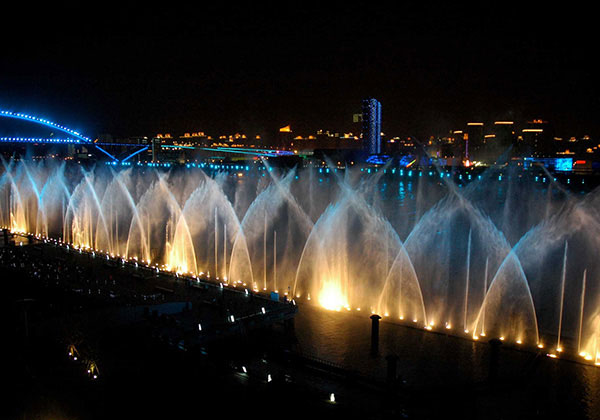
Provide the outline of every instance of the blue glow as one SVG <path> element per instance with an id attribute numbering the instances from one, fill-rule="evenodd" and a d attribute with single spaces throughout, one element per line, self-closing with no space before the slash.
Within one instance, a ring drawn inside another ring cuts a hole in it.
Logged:
<path id="1" fill-rule="evenodd" d="M 386 163 L 390 158 L 390 156 L 384 155 L 370 155 L 366 160 L 367 163 L 378 165 L 382 165 Z"/>
<path id="2" fill-rule="evenodd" d="M 41 118 L 20 113 L 15 113 L 10 111 L 0 110 L 0 117 L 10 118 L 32 122 L 38 124 L 61 131 L 68 134 L 73 136 L 82 141 L 87 143 L 91 143 L 93 141 L 91 139 L 82 135 L 78 132 L 56 123 Z"/>
<path id="3" fill-rule="evenodd" d="M 96 146 L 96 148 L 104 153 L 116 162 L 119 160 L 114 156 L 99 146 Z"/>
<path id="4" fill-rule="evenodd" d="M 82 142 L 78 140 L 69 139 L 47 138 L 34 138 L 12 137 L 0 137 L 0 142 L 14 142 L 37 143 L 74 143 L 81 144 Z"/>
<path id="5" fill-rule="evenodd" d="M 122 162 L 124 162 L 128 160 L 132 157 L 144 151 L 148 150 L 149 146 L 146 146 L 134 152 L 122 160 Z"/>
<path id="6" fill-rule="evenodd" d="M 218 147 L 210 148 L 189 146 L 177 145 L 161 145 L 161 148 L 180 149 L 178 148 L 194 150 L 196 149 L 208 151 L 229 153 L 250 155 L 262 157 L 266 156 L 269 157 L 288 156 L 292 156 L 295 154 L 290 151 L 271 149 L 235 148 L 222 147 Z"/>
<path id="7" fill-rule="evenodd" d="M 573 167 L 573 159 L 571 158 L 556 158 L 555 165 L 555 170 L 558 171 L 572 171 Z"/>
<path id="8" fill-rule="evenodd" d="M 402 156 L 399 160 L 399 165 L 403 167 L 407 167 L 414 159 L 413 156 L 409 155 L 404 155 L 406 156 Z"/>

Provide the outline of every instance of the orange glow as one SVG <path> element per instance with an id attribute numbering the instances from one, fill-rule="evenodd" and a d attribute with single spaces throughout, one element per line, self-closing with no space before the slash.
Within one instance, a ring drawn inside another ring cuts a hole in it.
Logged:
<path id="1" fill-rule="evenodd" d="M 343 308 L 348 308 L 349 306 L 347 300 L 342 291 L 339 282 L 333 281 L 326 281 L 320 291 L 318 298 L 319 304 L 326 309 L 339 311 Z"/>

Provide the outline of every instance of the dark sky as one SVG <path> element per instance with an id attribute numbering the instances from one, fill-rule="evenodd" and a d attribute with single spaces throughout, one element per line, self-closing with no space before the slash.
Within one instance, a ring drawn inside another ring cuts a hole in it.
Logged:
<path id="1" fill-rule="evenodd" d="M 420 137 L 447 132 L 472 120 L 489 122 L 508 118 L 519 122 L 539 117 L 554 123 L 560 135 L 600 135 L 600 90 L 594 62 L 598 53 L 594 14 L 589 10 L 553 9 L 547 2 L 544 7 L 478 6 L 434 5 L 385 7 L 373 1 L 357 5 L 347 4 L 308 6 L 306 2 L 264 6 L 256 4 L 183 8 L 124 7 L 87 9 L 84 5 L 60 10 L 24 8 L 6 9 L 0 27 L 3 44 L 0 54 L 0 108 L 44 116 L 93 136 L 106 132 L 118 137 L 204 130 L 212 135 L 240 131 L 253 135 L 288 124 L 299 134 L 309 134 L 320 128 L 343 131 L 352 131 L 352 114 L 359 110 L 361 97 L 377 97 L 383 106 L 383 128 L 387 135 L 413 135 Z"/>

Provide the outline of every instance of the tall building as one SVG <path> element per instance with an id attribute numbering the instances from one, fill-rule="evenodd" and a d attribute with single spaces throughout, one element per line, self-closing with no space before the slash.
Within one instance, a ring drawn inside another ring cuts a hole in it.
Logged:
<path id="1" fill-rule="evenodd" d="M 482 159 L 483 155 L 482 151 L 484 146 L 484 123 L 480 122 L 469 122 L 467 124 L 465 143 L 466 155 L 470 161 L 477 161 Z"/>
<path id="2" fill-rule="evenodd" d="M 500 149 L 505 150 L 512 146 L 516 145 L 516 139 L 514 129 L 514 121 L 495 121 L 493 129 L 493 134 L 495 134 L 495 142 Z"/>
<path id="3" fill-rule="evenodd" d="M 372 155 L 381 153 L 381 106 L 380 102 L 373 98 L 369 98 L 362 101 L 362 128 L 363 150 Z"/>
<path id="4" fill-rule="evenodd" d="M 552 131 L 548 122 L 540 119 L 536 119 L 527 122 L 526 127 L 522 129 L 522 137 L 523 141 L 522 154 L 525 156 L 540 157 L 550 157 L 560 150 L 556 150 L 552 135 Z"/>

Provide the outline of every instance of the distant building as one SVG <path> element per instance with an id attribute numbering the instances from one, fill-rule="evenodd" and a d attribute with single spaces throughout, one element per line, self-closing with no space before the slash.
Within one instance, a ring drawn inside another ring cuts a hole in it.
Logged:
<path id="1" fill-rule="evenodd" d="M 363 150 L 369 154 L 381 154 L 381 106 L 380 102 L 373 98 L 369 98 L 362 101 L 362 128 Z"/>
<path id="2" fill-rule="evenodd" d="M 514 121 L 495 121 L 493 128 L 493 133 L 495 136 L 495 143 L 501 150 L 505 150 L 515 145 L 516 143 L 516 139 L 514 129 Z"/>
<path id="3" fill-rule="evenodd" d="M 522 147 L 523 151 L 522 155 L 536 157 L 549 157 L 553 156 L 558 152 L 563 151 L 556 148 L 561 143 L 556 143 L 553 138 L 553 132 L 551 127 L 548 122 L 540 119 L 535 119 L 527 122 L 526 126 L 522 130 L 521 136 L 523 145 Z"/>
<path id="4" fill-rule="evenodd" d="M 293 132 L 290 125 L 289 125 L 279 128 L 279 132 L 277 144 L 276 142 L 275 146 L 276 148 L 281 149 L 289 149 L 293 142 Z"/>
<path id="5" fill-rule="evenodd" d="M 415 142 L 413 138 L 409 137 L 405 138 L 398 137 L 394 137 L 390 139 L 382 142 L 382 152 L 386 154 L 393 155 L 409 155 L 414 153 L 416 149 Z"/>
<path id="6" fill-rule="evenodd" d="M 480 122 L 469 122 L 466 129 L 465 134 L 465 157 L 471 161 L 477 161 L 482 159 L 483 153 L 482 153 L 484 146 L 484 123 Z"/>

